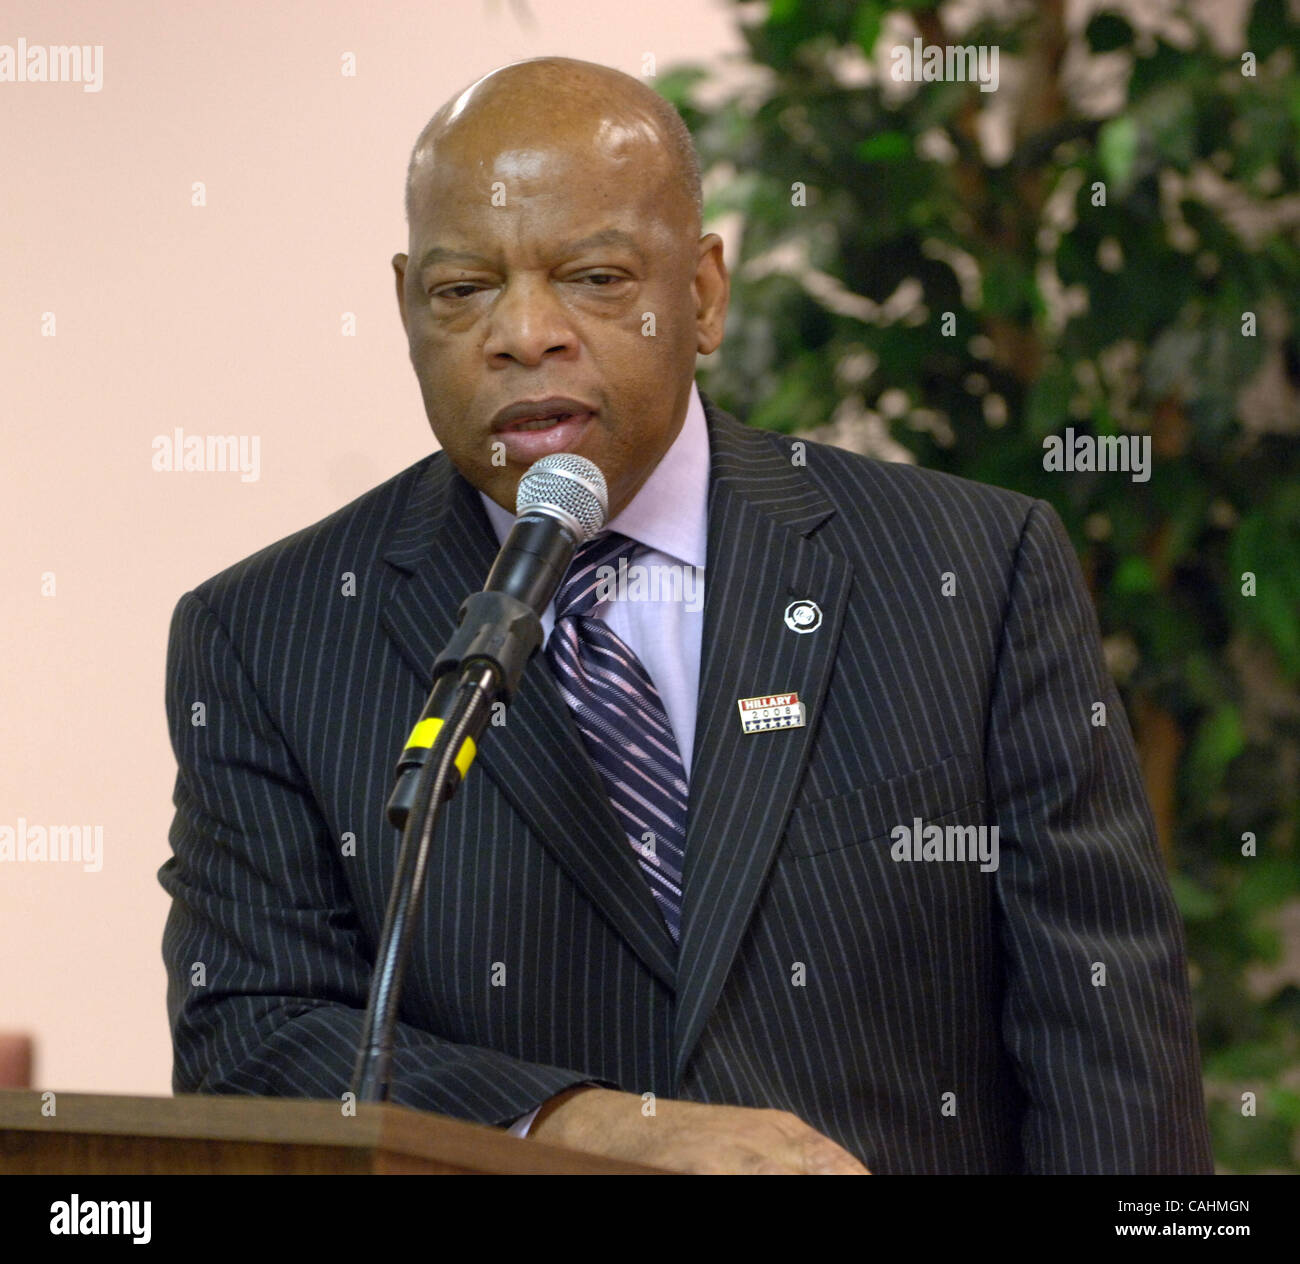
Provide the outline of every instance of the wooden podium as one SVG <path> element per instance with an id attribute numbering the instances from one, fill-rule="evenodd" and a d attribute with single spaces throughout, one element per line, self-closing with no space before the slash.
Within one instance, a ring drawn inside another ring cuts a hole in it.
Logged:
<path id="1" fill-rule="evenodd" d="M 389 1104 L 358 1105 L 355 1116 L 344 1116 L 339 1102 L 240 1096 L 183 1095 L 170 1098 L 56 1093 L 54 1116 L 42 1115 L 44 1094 L 35 1090 L 0 1091 L 0 1173 L 33 1175 L 334 1174 L 663 1174 L 661 1170 L 511 1137 L 501 1130 Z"/>

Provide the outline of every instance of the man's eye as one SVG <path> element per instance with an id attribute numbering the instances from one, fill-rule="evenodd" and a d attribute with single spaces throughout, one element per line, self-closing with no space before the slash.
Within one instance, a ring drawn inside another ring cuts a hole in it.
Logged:
<path id="1" fill-rule="evenodd" d="M 449 286 L 436 291 L 435 296 L 441 298 L 468 297 L 468 295 L 458 295 L 453 292 L 462 290 L 473 292 L 477 290 L 478 287 L 470 283 L 462 283 Z"/>
<path id="2" fill-rule="evenodd" d="M 475 283 L 464 282 L 445 286 L 432 292 L 434 297 L 453 300 L 467 298 L 482 288 Z M 574 278 L 581 283 L 592 283 L 595 288 L 608 288 L 612 284 L 627 280 L 622 275 L 610 273 L 593 273 Z"/>

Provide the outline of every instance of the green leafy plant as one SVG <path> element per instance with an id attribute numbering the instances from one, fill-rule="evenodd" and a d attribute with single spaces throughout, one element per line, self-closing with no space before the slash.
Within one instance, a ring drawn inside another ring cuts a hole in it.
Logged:
<path id="1" fill-rule="evenodd" d="M 1103 10 L 1081 32 L 1067 29 L 1062 0 L 1001 9 L 962 32 L 947 29 L 938 5 L 841 0 L 772 0 L 761 19 L 742 27 L 753 81 L 720 92 L 701 66 L 680 67 L 658 82 L 692 127 L 705 171 L 709 223 L 730 222 L 739 243 L 725 352 L 700 368 L 705 390 L 753 424 L 803 433 L 1015 489 L 1053 503 L 1073 535 L 1099 611 L 1109 662 L 1124 696 L 1187 932 L 1217 1164 L 1224 1171 L 1300 1171 L 1300 1006 L 1294 929 L 1287 960 L 1284 921 L 1300 908 L 1300 352 L 1294 320 L 1300 306 L 1300 31 L 1282 0 L 1256 0 L 1236 50 L 1224 50 L 1184 12 L 1159 31 L 1138 31 L 1136 12 Z M 916 35 L 926 44 L 997 47 L 1002 83 L 991 93 L 970 82 L 896 83 L 888 52 Z M 1043 441 L 1072 427 L 1078 434 L 1150 437 L 1151 477 L 1046 470 Z"/>

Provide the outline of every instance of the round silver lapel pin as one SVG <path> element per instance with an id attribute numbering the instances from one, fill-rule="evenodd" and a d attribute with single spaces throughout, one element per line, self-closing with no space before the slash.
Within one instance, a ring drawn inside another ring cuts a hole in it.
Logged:
<path id="1" fill-rule="evenodd" d="M 793 602 L 785 609 L 784 620 L 788 628 L 798 633 L 803 634 L 815 631 L 822 623 L 822 612 L 815 602 L 806 599 Z"/>

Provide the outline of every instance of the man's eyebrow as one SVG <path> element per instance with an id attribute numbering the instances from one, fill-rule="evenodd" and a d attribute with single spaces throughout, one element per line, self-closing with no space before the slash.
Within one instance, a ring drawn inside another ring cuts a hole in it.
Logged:
<path id="1" fill-rule="evenodd" d="M 616 246 L 629 249 L 644 265 L 645 255 L 635 238 L 623 230 L 608 228 L 582 238 L 562 243 L 557 247 L 556 254 L 571 255 L 602 246 Z M 423 269 L 438 263 L 473 263 L 490 265 L 491 261 L 484 256 L 468 251 L 455 250 L 445 247 L 435 246 L 428 249 L 421 257 L 419 267 Z"/>
<path id="2" fill-rule="evenodd" d="M 633 252 L 642 263 L 646 260 L 644 254 L 635 238 L 623 230 L 612 228 L 607 228 L 583 238 L 561 244 L 558 252 L 564 254 L 575 254 L 598 246 L 617 246 L 625 248 Z"/>
<path id="3" fill-rule="evenodd" d="M 471 252 L 454 250 L 444 247 L 430 247 L 421 258 L 419 266 L 423 269 L 437 263 L 446 262 L 490 263 L 485 257 Z"/>

